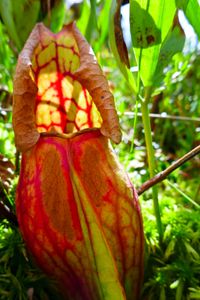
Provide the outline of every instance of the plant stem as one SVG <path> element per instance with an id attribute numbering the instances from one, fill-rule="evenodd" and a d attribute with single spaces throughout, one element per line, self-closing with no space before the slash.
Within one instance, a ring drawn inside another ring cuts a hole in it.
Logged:
<path id="1" fill-rule="evenodd" d="M 138 107 L 139 99 L 141 84 L 139 72 L 138 71 L 137 80 L 137 88 L 136 101 L 135 105 L 134 118 L 133 133 L 132 141 L 131 146 L 130 152 L 133 152 L 134 144 L 134 140 L 136 132 L 137 121 L 138 117 L 137 119 L 138 115 Z"/>
<path id="2" fill-rule="evenodd" d="M 47 18 L 48 22 L 47 20 L 48 24 L 49 29 L 50 28 L 51 22 L 51 1 L 49 0 L 47 0 Z"/>
<path id="3" fill-rule="evenodd" d="M 154 177 L 155 173 L 156 166 L 155 163 L 155 156 L 152 141 L 151 129 L 149 111 L 148 106 L 149 100 L 151 96 L 151 88 L 146 88 L 145 95 L 145 97 L 142 102 L 141 100 L 142 118 L 144 128 L 145 140 L 147 151 L 147 155 L 149 168 L 150 178 Z M 157 187 L 153 185 L 152 189 L 152 193 L 154 209 L 157 225 L 157 226 L 160 242 L 162 242 L 163 232 L 161 218 L 159 205 L 158 200 L 158 196 Z"/>

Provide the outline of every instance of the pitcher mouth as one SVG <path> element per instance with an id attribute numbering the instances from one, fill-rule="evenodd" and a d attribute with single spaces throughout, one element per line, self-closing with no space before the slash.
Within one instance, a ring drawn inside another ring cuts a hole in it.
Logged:
<path id="1" fill-rule="evenodd" d="M 90 130 L 99 128 L 102 134 L 111 139 L 116 143 L 120 143 L 121 135 L 117 113 L 115 109 L 114 99 L 111 93 L 107 82 L 98 64 L 90 46 L 82 36 L 74 23 L 64 26 L 60 33 L 55 34 L 49 31 L 43 24 L 40 23 L 35 26 L 20 55 L 17 66 L 14 81 L 13 125 L 15 133 L 16 145 L 20 151 L 24 151 L 34 145 L 38 140 L 41 133 L 49 132 L 57 133 L 66 138 L 73 136 L 76 132 L 82 134 L 86 129 Z"/>
<path id="2" fill-rule="evenodd" d="M 40 133 L 40 137 L 57 137 L 65 139 L 70 139 L 75 137 L 78 136 L 89 133 L 96 133 L 94 132 L 101 134 L 100 129 L 101 128 L 97 128 L 93 127 L 94 128 L 88 128 L 80 130 L 76 132 L 71 133 L 67 133 L 51 132 L 42 132 Z"/>

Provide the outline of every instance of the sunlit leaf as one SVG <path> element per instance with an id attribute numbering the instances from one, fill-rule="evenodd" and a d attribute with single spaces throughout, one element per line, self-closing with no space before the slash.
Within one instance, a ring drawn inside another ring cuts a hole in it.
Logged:
<path id="1" fill-rule="evenodd" d="M 135 1 L 131 1 L 130 16 L 131 30 L 132 40 L 132 44 L 134 48 L 141 48 L 143 49 L 148 48 L 161 43 L 161 32 L 160 28 L 157 27 L 156 20 L 155 20 L 157 16 L 155 11 L 155 16 L 150 14 L 151 12 L 150 8 L 148 6 L 148 2 L 145 3 L 139 0 L 138 1 L 134 0 Z"/>
<path id="2" fill-rule="evenodd" d="M 158 62 L 160 51 L 161 45 L 165 39 L 169 31 L 172 26 L 173 20 L 176 10 L 175 0 L 165 1 L 167 0 L 151 1 L 147 0 L 143 1 L 139 0 L 130 0 L 130 28 L 131 32 L 132 42 L 137 63 L 140 69 L 140 75 L 143 82 L 144 86 L 154 86 L 154 77 Z"/>
<path id="3" fill-rule="evenodd" d="M 185 36 L 183 32 L 180 27 L 176 25 L 172 30 L 170 30 L 166 38 L 162 44 L 161 47 L 158 59 L 158 63 L 156 69 L 153 81 L 154 81 L 154 85 L 155 85 L 159 86 L 161 82 L 164 77 L 164 69 L 170 62 L 172 58 L 176 53 L 181 52 L 184 46 L 185 40 Z"/>

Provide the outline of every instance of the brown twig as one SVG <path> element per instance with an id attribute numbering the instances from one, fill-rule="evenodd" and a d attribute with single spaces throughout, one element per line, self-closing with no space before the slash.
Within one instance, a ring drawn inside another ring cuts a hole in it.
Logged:
<path id="1" fill-rule="evenodd" d="M 200 153 L 200 145 L 199 145 L 193 149 L 182 157 L 176 161 L 170 166 L 166 169 L 147 181 L 139 187 L 137 191 L 139 196 L 140 195 L 144 193 L 144 192 L 153 186 L 164 180 L 167 176 L 186 162 L 195 156 Z"/>

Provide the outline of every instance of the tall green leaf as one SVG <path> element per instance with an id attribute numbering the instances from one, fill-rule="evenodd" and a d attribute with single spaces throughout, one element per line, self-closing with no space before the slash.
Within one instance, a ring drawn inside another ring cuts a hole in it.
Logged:
<path id="1" fill-rule="evenodd" d="M 176 10 L 176 5 L 175 0 L 159 0 L 155 1 L 149 0 L 130 0 L 130 27 L 133 47 L 138 66 L 139 66 L 141 78 L 145 87 L 154 85 L 154 77 L 158 62 L 161 46 L 167 35 L 169 31 L 172 26 L 173 20 Z"/>
<path id="2" fill-rule="evenodd" d="M 2 89 L 7 90 L 11 93 L 13 89 L 12 80 L 12 75 L 13 69 L 15 65 L 15 58 L 11 48 L 10 49 L 8 35 L 6 34 L 5 27 L 0 21 L 0 69 L 0 90 Z M 0 93 L 0 102 L 4 97 L 3 93 Z"/>
<path id="3" fill-rule="evenodd" d="M 23 46 L 29 35 L 37 20 L 40 9 L 40 1 L 38 0 L 17 0 L 19 1 L 12 0 L 13 13 L 13 17 L 15 24 L 18 36 L 19 36 L 22 46 Z"/>
<path id="4" fill-rule="evenodd" d="M 97 31 L 97 23 L 96 6 L 96 0 L 90 0 L 90 13 L 88 22 L 85 34 L 85 36 L 88 42 L 90 43 L 92 36 L 93 33 L 96 28 Z"/>
<path id="5" fill-rule="evenodd" d="M 90 14 L 90 6 L 87 0 L 84 0 L 82 4 L 83 7 L 82 8 L 81 15 L 79 19 L 77 20 L 76 24 L 79 29 L 84 36 L 85 36 L 85 34 L 89 18 Z"/>
<path id="6" fill-rule="evenodd" d="M 170 62 L 172 58 L 176 53 L 181 52 L 184 46 L 185 40 L 185 36 L 179 26 L 175 26 L 168 34 L 161 46 L 159 55 L 158 62 L 155 73 L 153 81 L 154 81 L 154 85 L 158 86 L 161 84 L 162 80 L 164 77 L 164 69 Z"/>
<path id="7" fill-rule="evenodd" d="M 12 1 L 10 0 L 1 0 L 0 3 L 0 14 L 5 25 L 8 33 L 10 37 L 14 43 L 17 49 L 21 49 L 21 42 L 16 30 L 14 21 L 12 13 Z"/>
<path id="8" fill-rule="evenodd" d="M 98 18 L 98 24 L 97 22 L 98 28 L 98 29 L 100 32 L 100 36 L 98 40 L 96 42 L 94 46 L 94 51 L 97 52 L 98 52 L 105 41 L 107 36 L 108 36 L 109 26 L 109 16 L 111 5 L 111 1 L 113 0 L 106 0 L 104 3 L 103 7 Z"/>
<path id="9" fill-rule="evenodd" d="M 48 13 L 44 20 L 44 24 L 48 27 L 48 25 L 53 32 L 57 32 L 61 30 L 64 24 L 65 20 L 65 14 L 66 6 L 64 0 L 58 0 L 60 1 L 55 1 L 55 2 L 50 11 L 50 21 L 49 18 Z"/>
<path id="10" fill-rule="evenodd" d="M 35 24 L 37 20 L 40 8 L 40 0 L 17 0 L 19 1 L 11 0 L 0 0 L 0 13 L 8 31 L 8 33 L 19 51 L 22 48 L 26 40 Z"/>
<path id="11" fill-rule="evenodd" d="M 110 47 L 116 60 L 118 66 L 120 70 L 121 71 L 130 87 L 133 91 L 137 91 L 137 87 L 136 80 L 132 73 L 131 72 L 127 67 L 121 60 L 118 50 L 115 34 L 115 24 L 114 20 L 116 11 L 117 9 L 117 5 L 116 0 L 112 0 L 111 8 L 110 13 L 110 22 L 109 35 L 109 39 Z"/>
<path id="12" fill-rule="evenodd" d="M 77 25 L 78 27 L 82 33 L 86 38 L 89 43 L 90 43 L 93 36 L 96 31 L 97 33 L 97 23 L 96 4 L 96 0 L 84 0 L 82 4 L 83 5 L 82 10 L 81 16 L 77 22 Z M 90 5 L 89 3 L 90 1 Z"/>
<path id="13" fill-rule="evenodd" d="M 178 2 L 178 6 L 184 11 L 185 15 L 190 23 L 193 27 L 195 31 L 198 36 L 199 40 L 200 38 L 200 28 L 199 24 L 200 16 L 200 5 L 198 0 L 190 0 L 180 1 L 180 0 L 176 2 Z"/>

